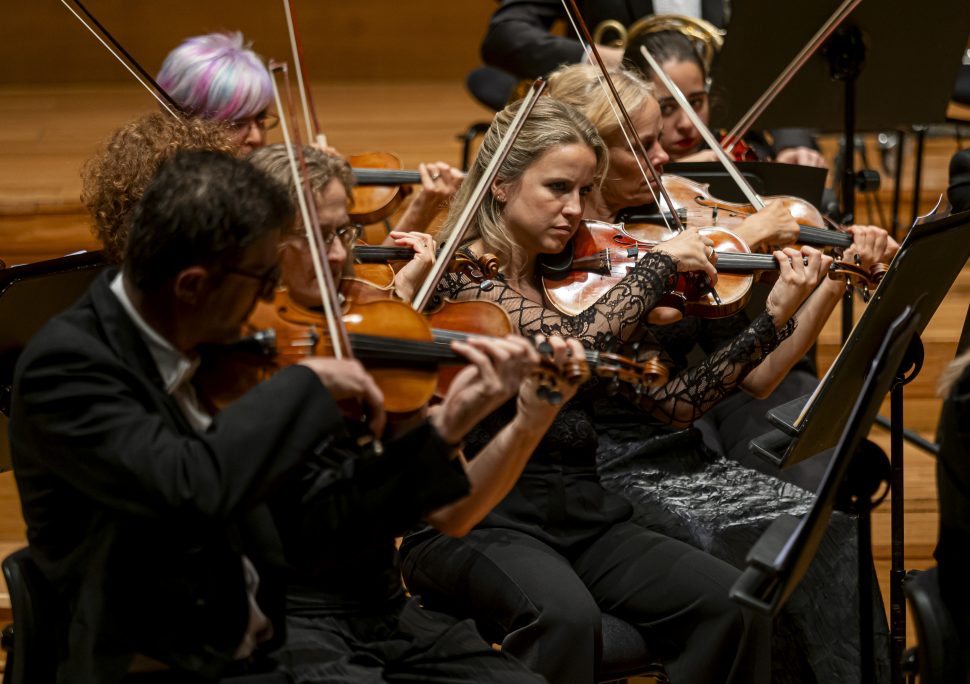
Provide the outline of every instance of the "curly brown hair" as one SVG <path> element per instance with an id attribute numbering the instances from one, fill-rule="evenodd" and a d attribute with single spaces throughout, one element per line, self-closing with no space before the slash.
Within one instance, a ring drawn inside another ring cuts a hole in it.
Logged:
<path id="1" fill-rule="evenodd" d="M 114 132 L 95 156 L 87 160 L 81 170 L 82 188 L 81 199 L 93 218 L 92 232 L 102 243 L 106 258 L 113 263 L 120 263 L 124 255 L 131 213 L 161 164 L 178 150 L 187 149 L 211 150 L 236 155 L 238 150 L 229 137 L 225 124 L 193 118 L 184 120 L 156 112 L 131 121 Z"/>

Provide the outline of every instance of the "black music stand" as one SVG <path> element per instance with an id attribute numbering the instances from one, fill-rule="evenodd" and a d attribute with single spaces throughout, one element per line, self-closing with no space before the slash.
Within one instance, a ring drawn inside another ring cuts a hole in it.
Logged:
<path id="1" fill-rule="evenodd" d="M 0 334 L 0 423 L 0 472 L 11 468 L 7 427 L 14 368 L 20 353 L 30 338 L 53 316 L 67 308 L 76 301 L 106 264 L 102 253 L 98 251 L 80 253 L 59 258 L 0 270 Z"/>
<path id="2" fill-rule="evenodd" d="M 825 169 L 796 165 L 767 162 L 738 162 L 736 166 L 758 195 L 764 196 L 787 195 L 802 198 L 821 210 L 823 195 L 827 173 Z M 719 162 L 674 162 L 664 165 L 664 173 L 685 177 L 698 182 L 709 184 L 712 195 L 726 201 L 748 203 L 744 194 Z"/>
<path id="3" fill-rule="evenodd" d="M 900 316 L 880 332 L 881 343 L 868 367 L 866 376 L 856 401 L 850 412 L 812 506 L 803 517 L 782 515 L 771 524 L 752 548 L 747 558 L 748 566 L 732 588 L 730 595 L 734 600 L 772 616 L 777 615 L 808 569 L 825 533 L 833 510 L 839 509 L 858 515 L 858 566 L 860 614 L 860 673 L 863 684 L 875 681 L 872 624 L 873 595 L 870 512 L 885 495 L 888 482 L 888 463 L 884 452 L 866 438 L 884 397 L 897 376 L 907 370 L 909 363 L 908 355 L 921 317 L 914 306 L 906 306 Z M 881 490 L 883 496 L 874 500 Z"/>
<path id="4" fill-rule="evenodd" d="M 882 334 L 908 305 L 920 315 L 909 361 L 913 369 L 908 375 L 898 377 L 891 391 L 892 537 L 892 558 L 890 610 L 894 674 L 905 647 L 905 620 L 903 534 L 903 385 L 914 379 L 922 362 L 922 347 L 919 337 L 970 256 L 970 211 L 915 225 L 903 241 L 900 250 L 855 328 L 815 392 L 807 401 L 803 398 L 778 407 L 769 412 L 768 418 L 780 429 L 752 441 L 752 452 L 782 467 L 793 464 L 833 447 L 846 422 L 845 397 L 856 397 L 862 389 L 869 363 L 882 341 Z"/>
<path id="5" fill-rule="evenodd" d="M 970 17 L 964 0 L 937 0 L 931 6 L 909 0 L 882 0 L 878 2 L 862 2 L 802 68 L 757 121 L 760 128 L 795 126 L 842 132 L 846 143 L 841 178 L 841 223 L 854 224 L 855 194 L 860 178 L 855 171 L 855 133 L 945 122 L 950 96 L 970 30 Z M 841 0 L 790 3 L 771 0 L 739 0 L 733 4 L 728 34 L 712 74 L 715 107 L 711 122 L 726 129 L 734 125 L 835 10 Z M 843 341 L 852 325 L 852 299 L 847 295 L 842 306 Z M 765 27 L 770 27 L 771 40 L 765 40 Z"/>

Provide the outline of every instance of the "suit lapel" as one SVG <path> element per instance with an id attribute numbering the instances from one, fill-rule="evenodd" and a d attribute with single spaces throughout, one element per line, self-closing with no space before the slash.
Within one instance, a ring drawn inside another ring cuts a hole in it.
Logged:
<path id="1" fill-rule="evenodd" d="M 103 338 L 125 365 L 144 378 L 157 405 L 179 426 L 179 430 L 186 435 L 196 432 L 173 398 L 165 390 L 154 359 L 134 323 L 110 288 L 111 283 L 117 273 L 117 269 L 107 269 L 92 285 L 90 295 L 93 307 L 100 322 Z"/>

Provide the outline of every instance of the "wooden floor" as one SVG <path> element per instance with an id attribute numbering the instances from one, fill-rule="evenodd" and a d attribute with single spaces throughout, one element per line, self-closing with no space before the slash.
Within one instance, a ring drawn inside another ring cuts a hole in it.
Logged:
<path id="1" fill-rule="evenodd" d="M 78 168 L 112 129 L 153 107 L 145 93 L 132 87 L 74 87 L 0 88 L 0 208 L 0 258 L 9 264 L 37 260 L 95 246 L 78 203 L 79 189 Z M 458 84 L 441 82 L 318 84 L 315 89 L 320 118 L 332 144 L 346 153 L 377 149 L 397 152 L 408 169 L 422 161 L 442 160 L 458 165 L 461 146 L 456 136 L 471 123 L 487 119 L 488 113 L 468 97 Z M 928 363 L 920 378 L 906 389 L 906 426 L 933 437 L 940 406 L 933 393 L 939 370 L 952 357 L 970 298 L 970 271 L 965 270 L 924 335 Z M 938 528 L 934 459 L 909 446 L 906 450 L 906 560 L 910 569 L 930 566 Z M 0 473 L 0 556 L 25 543 L 25 532 L 12 475 Z M 945 188 L 948 159 L 958 146 L 952 137 L 941 137 L 928 140 L 921 206 L 928 207 Z M 885 592 L 890 555 L 888 502 L 876 511 L 874 518 L 874 548 L 880 579 Z M 819 355 L 824 369 L 838 351 L 838 311 L 820 338 Z M 904 223 L 909 223 L 912 153 L 907 154 L 904 166 Z M 883 188 L 878 195 L 888 210 L 892 176 L 884 176 Z M 871 437 L 889 451 L 887 433 L 876 427 Z M 823 149 L 831 156 L 836 143 L 826 138 Z M 0 624 L 4 620 L 5 596 L 0 595 Z M 874 144 L 869 140 L 870 159 L 875 160 Z"/>

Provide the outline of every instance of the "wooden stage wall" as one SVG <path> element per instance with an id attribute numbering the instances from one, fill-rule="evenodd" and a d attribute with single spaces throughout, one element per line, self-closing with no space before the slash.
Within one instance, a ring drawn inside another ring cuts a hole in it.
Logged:
<path id="1" fill-rule="evenodd" d="M 304 62 L 312 80 L 406 79 L 460 79 L 479 64 L 478 48 L 495 3 L 482 0 L 296 0 L 296 14 L 304 48 Z M 288 60 L 290 52 L 281 0 L 87 0 L 84 4 L 150 74 L 156 74 L 166 53 L 187 37 L 216 31 L 241 30 L 257 52 L 269 59 Z M 57 0 L 20 0 L 7 6 L 0 30 L 0 84 L 95 82 L 130 83 L 130 76 Z"/>

